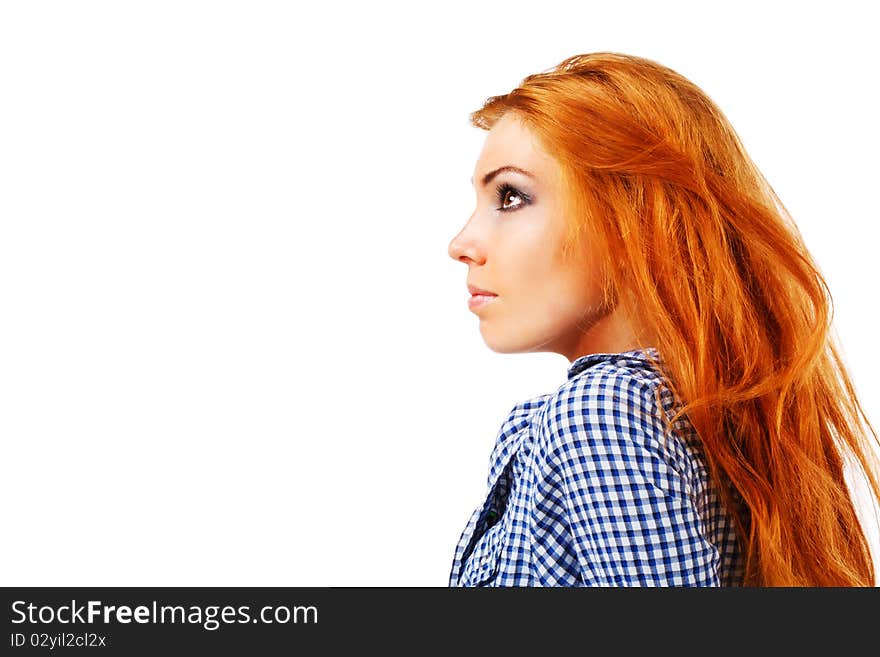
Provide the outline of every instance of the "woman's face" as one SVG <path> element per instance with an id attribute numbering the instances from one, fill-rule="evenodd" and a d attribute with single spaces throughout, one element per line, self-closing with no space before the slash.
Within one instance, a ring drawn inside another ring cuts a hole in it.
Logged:
<path id="1" fill-rule="evenodd" d="M 486 344 L 495 352 L 555 352 L 565 355 L 570 361 L 589 353 L 625 351 L 635 346 L 629 327 L 614 310 L 603 306 L 599 263 L 586 252 L 576 266 L 563 260 L 562 246 L 566 227 L 563 215 L 557 164 L 514 114 L 507 112 L 489 131 L 476 165 L 473 180 L 476 192 L 476 208 L 462 229 L 449 244 L 449 256 L 468 265 L 467 284 L 496 294 L 483 305 L 468 305 L 480 320 L 480 331 Z M 520 168 L 522 172 L 501 169 L 509 166 Z"/>

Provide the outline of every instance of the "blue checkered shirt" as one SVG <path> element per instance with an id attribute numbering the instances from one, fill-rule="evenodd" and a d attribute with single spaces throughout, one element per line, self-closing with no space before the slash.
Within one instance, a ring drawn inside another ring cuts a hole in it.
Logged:
<path id="1" fill-rule="evenodd" d="M 744 564 L 732 521 L 711 481 L 698 436 L 685 416 L 678 419 L 665 443 L 663 419 L 654 394 L 659 386 L 663 411 L 671 417 L 673 396 L 641 350 L 584 355 L 569 366 L 566 382 L 553 394 L 543 394 L 515 405 L 500 428 L 489 462 L 488 493 L 484 503 L 474 510 L 457 544 L 448 586 L 737 586 L 741 581 Z M 659 361 L 656 348 L 647 349 Z"/>

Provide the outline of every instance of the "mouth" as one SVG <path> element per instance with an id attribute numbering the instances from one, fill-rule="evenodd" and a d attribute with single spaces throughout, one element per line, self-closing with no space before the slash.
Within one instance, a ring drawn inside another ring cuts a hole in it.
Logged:
<path id="1" fill-rule="evenodd" d="M 468 300 L 468 305 L 471 310 L 477 310 L 489 304 L 497 298 L 497 295 L 491 294 L 473 294 Z"/>
<path id="2" fill-rule="evenodd" d="M 471 285 L 469 283 L 467 287 L 469 292 L 473 296 L 497 296 L 493 292 Z"/>

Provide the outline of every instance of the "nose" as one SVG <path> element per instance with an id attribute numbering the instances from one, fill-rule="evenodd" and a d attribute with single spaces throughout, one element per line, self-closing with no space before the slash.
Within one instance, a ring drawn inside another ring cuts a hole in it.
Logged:
<path id="1" fill-rule="evenodd" d="M 451 240 L 448 246 L 448 253 L 450 257 L 454 260 L 458 261 L 460 259 L 462 250 L 460 244 L 460 237 L 461 233 L 459 233 Z"/>
<path id="2" fill-rule="evenodd" d="M 464 262 L 480 262 L 484 258 L 483 249 L 478 243 L 471 231 L 469 232 L 470 220 L 461 231 L 453 237 L 448 246 L 448 254 L 454 260 Z"/>

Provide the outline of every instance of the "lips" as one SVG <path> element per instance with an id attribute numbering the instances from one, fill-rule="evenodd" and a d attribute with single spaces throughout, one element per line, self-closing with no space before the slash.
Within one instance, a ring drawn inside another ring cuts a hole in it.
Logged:
<path id="1" fill-rule="evenodd" d="M 468 290 L 472 296 L 487 296 L 492 297 L 497 296 L 496 294 L 487 290 L 468 284 Z"/>
<path id="2" fill-rule="evenodd" d="M 478 310 L 489 304 L 493 303 L 497 295 L 486 295 L 476 294 L 469 297 L 468 301 L 468 305 L 471 310 L 476 312 Z"/>

